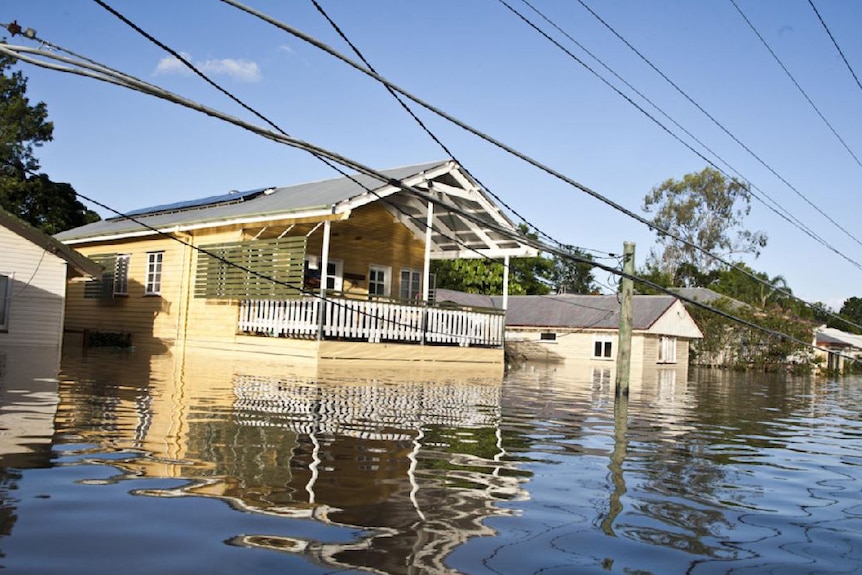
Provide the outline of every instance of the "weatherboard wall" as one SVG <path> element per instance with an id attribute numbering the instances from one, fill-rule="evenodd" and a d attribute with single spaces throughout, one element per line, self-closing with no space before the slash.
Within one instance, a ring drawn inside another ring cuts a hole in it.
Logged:
<path id="1" fill-rule="evenodd" d="M 0 274 L 13 278 L 10 285 L 8 329 L 0 333 L 0 344 L 19 346 L 60 346 L 62 334 L 67 265 L 65 261 L 4 227 L 0 225 Z"/>
<path id="2" fill-rule="evenodd" d="M 128 286 L 127 293 L 104 298 L 85 297 L 84 289 L 85 279 L 76 279 L 71 282 L 68 289 L 66 315 L 66 331 L 75 332 L 132 333 L 133 343 L 159 338 L 169 344 L 174 342 L 178 335 L 181 313 L 180 304 L 184 287 L 183 277 L 188 272 L 183 267 L 185 248 L 179 241 L 165 237 L 75 247 L 83 254 L 90 257 L 105 253 L 129 254 Z M 163 252 L 161 289 L 158 295 L 145 294 L 145 287 L 149 252 Z"/>

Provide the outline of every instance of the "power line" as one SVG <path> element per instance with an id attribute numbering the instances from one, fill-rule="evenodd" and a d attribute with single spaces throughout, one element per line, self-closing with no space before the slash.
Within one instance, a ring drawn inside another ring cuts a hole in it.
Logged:
<path id="1" fill-rule="evenodd" d="M 715 125 L 740 146 L 759 163 L 831 223 L 861 246 L 862 241 L 838 223 L 815 204 L 764 160 L 690 96 L 678 85 L 593 10 L 582 0 L 578 0 L 581 5 L 596 19 L 621 41 L 681 95 L 700 111 Z M 858 267 L 860 265 L 833 249 L 834 251 Z"/>
<path id="2" fill-rule="evenodd" d="M 452 207 L 414 187 L 406 186 L 401 182 L 365 166 L 347 159 L 339 155 L 283 134 L 275 134 L 233 117 L 189 100 L 110 68 L 101 66 L 88 58 L 84 63 L 76 63 L 84 70 L 57 66 L 21 54 L 31 53 L 66 63 L 76 64 L 69 58 L 35 49 L 20 47 L 14 49 L 5 43 L 0 43 L 0 51 L 28 63 L 58 71 L 81 75 L 138 91 L 176 103 L 239 126 L 280 143 L 286 144 L 351 167 L 384 183 L 421 197 L 427 201 L 452 209 Z M 160 235 L 170 238 L 229 265 L 243 270 L 268 281 L 291 288 L 325 301 L 333 301 L 297 285 L 275 279 L 225 259 L 218 255 L 193 245 L 149 225 L 139 219 L 120 212 L 79 192 L 75 192 L 79 196 L 92 203 Z M 511 230 L 496 229 L 496 232 L 513 237 Z M 348 307 L 344 304 L 332 302 L 335 306 Z M 489 224 L 474 217 L 472 221 Z M 455 209 L 461 216 L 466 213 Z M 397 326 L 402 323 L 392 320 Z M 360 311 L 361 314 L 375 316 Z"/>
<path id="3" fill-rule="evenodd" d="M 420 98 L 340 53 L 331 47 L 285 23 L 235 0 L 220 0 L 262 20 L 331 55 L 358 71 L 387 86 L 414 102 L 439 116 L 548 174 L 578 189 L 629 217 L 689 247 L 705 254 L 726 266 L 731 267 L 755 281 L 774 289 L 762 279 L 717 255 L 661 227 L 612 200 L 552 168 L 473 127 Z M 790 293 L 782 292 L 788 297 L 795 299 L 811 309 L 822 310 Z M 844 322 L 849 323 L 846 319 L 835 316 Z"/>
<path id="4" fill-rule="evenodd" d="M 426 197 L 422 190 L 405 184 L 360 163 L 318 146 L 281 134 L 276 134 L 175 94 L 122 73 L 113 74 L 111 70 L 88 62 L 76 63 L 68 58 L 40 50 L 0 43 L 0 52 L 43 68 L 89 77 L 161 98 L 233 124 L 278 142 L 320 155 L 410 193 Z M 788 334 L 749 321 L 703 303 L 676 293 L 650 280 L 626 273 L 618 269 L 586 258 L 582 258 L 561 249 L 530 238 L 524 238 L 523 242 L 537 248 L 578 262 L 585 263 L 619 276 L 636 281 L 662 293 L 666 293 L 690 304 L 756 330 L 806 346 L 828 351 Z M 482 223 L 495 232 L 510 236 L 511 231 L 489 222 L 482 221 L 476 215 L 456 208 L 455 211 L 464 217 Z M 275 280 L 196 247 L 191 246 L 199 251 L 203 251 L 225 263 L 250 272 L 263 279 L 298 289 L 295 285 Z M 62 62 L 77 64 L 80 68 L 65 67 L 40 60 L 26 54 L 34 54 Z M 174 237 L 133 218 L 129 218 L 146 228 L 185 244 L 183 240 Z M 82 195 L 85 199 L 111 211 L 123 215 L 111 208 Z M 437 199 L 427 198 L 430 201 L 440 203 Z"/>
<path id="5" fill-rule="evenodd" d="M 822 120 L 860 167 L 862 167 L 862 162 L 850 148 L 845 141 L 826 118 L 773 50 L 738 5 L 735 0 L 729 0 L 736 9 L 753 32 L 760 40 L 767 50 L 772 56 L 794 85 Z M 862 246 L 862 242 L 805 197 L 802 196 L 807 202 L 832 223 L 851 238 Z"/>
<path id="6" fill-rule="evenodd" d="M 671 132 L 669 128 L 660 123 L 657 119 L 628 97 L 575 55 L 550 36 L 504 0 L 497 0 L 528 25 L 570 57 L 575 60 L 650 119 L 710 165 L 723 174 L 729 177 L 724 171 L 690 145 Z M 807 234 L 827 248 L 839 255 L 862 271 L 862 265 L 847 256 L 821 238 L 808 228 L 792 215 L 788 213 L 798 224 L 794 223 L 791 219 L 777 211 L 756 194 L 752 194 L 749 187 L 748 193 L 763 203 L 772 211 Z M 749 272 L 732 263 L 730 267 L 753 277 Z M 708 251 L 700 250 L 714 258 Z M 784 294 L 793 297 L 788 291 Z M 690 246 L 690 242 L 682 242 Z M 661 229 L 657 225 L 655 229 Z M 527 5 L 531 5 L 524 0 Z M 680 240 L 674 237 L 678 242 Z"/>
<path id="7" fill-rule="evenodd" d="M 843 51 L 837 42 L 834 36 L 820 14 L 813 1 L 814 0 L 809 0 L 809 3 L 827 34 L 840 55 L 846 66 L 853 77 L 858 87 L 862 90 L 862 84 L 847 59 Z"/>
<path id="8" fill-rule="evenodd" d="M 823 246 L 843 257 L 855 265 L 857 263 L 845 256 L 791 213 L 779 203 L 753 183 L 713 150 L 704 143 L 645 95 L 606 64 L 582 44 L 527 0 L 521 1 L 548 23 L 597 62 L 610 73 L 701 146 L 734 173 L 748 183 L 750 187 L 748 194 L 762 203 L 769 209 L 808 235 Z M 578 59 L 511 6 L 500 0 L 505 6 L 577 62 L 583 65 L 582 61 Z M 585 67 L 620 95 L 625 97 L 622 93 L 593 70 Z M 730 178 L 731 176 L 707 159 L 706 162 Z M 762 198 L 750 190 L 755 189 L 774 206 L 771 206 Z M 659 123 L 652 117 L 647 115 L 652 121 Z M 666 127 L 658 125 L 668 131 Z M 775 210 L 780 210 L 783 214 Z"/>
<path id="9" fill-rule="evenodd" d="M 527 219 L 495 193 L 476 176 L 469 171 L 466 167 L 442 141 L 413 111 L 409 106 L 393 88 L 384 84 L 386 89 L 429 137 L 438 144 L 447 156 L 452 158 L 462 166 L 467 174 L 472 178 L 496 200 L 525 224 L 534 230 L 540 235 L 559 245 L 563 245 Z M 359 49 L 347 36 L 341 28 L 324 9 L 317 0 L 310 0 L 318 11 L 369 70 L 376 74 L 378 73 Z M 596 250 L 587 250 L 600 253 L 609 253 Z"/>
<path id="10" fill-rule="evenodd" d="M 100 6 L 119 19 L 149 41 L 170 54 L 210 85 L 280 133 L 287 136 L 287 132 L 270 119 L 243 101 L 210 78 L 179 53 L 160 41 L 102 0 L 92 0 Z M 311 154 L 326 165 L 376 197 L 379 200 L 405 216 L 411 217 L 403 208 L 391 202 L 341 168 L 336 164 L 320 155 Z M 468 251 L 472 251 L 486 260 L 493 261 L 492 259 L 457 238 L 448 235 L 423 221 L 423 225 L 429 233 L 433 231 L 457 244 L 461 245 Z M 443 150 L 448 152 L 444 145 Z"/>

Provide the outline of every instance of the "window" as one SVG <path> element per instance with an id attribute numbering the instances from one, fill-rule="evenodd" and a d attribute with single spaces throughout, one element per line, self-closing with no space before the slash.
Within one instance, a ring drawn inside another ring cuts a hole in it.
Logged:
<path id="1" fill-rule="evenodd" d="M 593 358 L 606 359 L 612 359 L 613 347 L 613 338 L 608 336 L 596 336 L 594 339 Z"/>
<path id="2" fill-rule="evenodd" d="M 342 291 L 343 287 L 343 262 L 340 260 L 334 260 L 330 259 L 327 263 L 326 284 L 326 289 L 334 291 Z M 305 258 L 306 278 L 306 282 L 309 287 L 314 288 L 319 287 L 320 267 L 320 260 L 319 256 L 310 255 Z"/>
<path id="3" fill-rule="evenodd" d="M 668 336 L 661 336 L 659 341 L 658 358 L 658 363 L 676 363 L 676 337 Z"/>
<path id="4" fill-rule="evenodd" d="M 326 284 L 326 290 L 342 291 L 343 287 L 343 262 L 340 260 L 329 260 L 327 265 Z"/>
<path id="5" fill-rule="evenodd" d="M 368 292 L 370 296 L 379 296 L 388 297 L 390 294 L 390 286 L 391 268 L 372 264 L 369 269 Z"/>
<path id="6" fill-rule="evenodd" d="M 128 295 L 128 279 L 130 255 L 128 254 L 117 254 L 114 272 L 114 276 L 113 295 Z"/>
<path id="7" fill-rule="evenodd" d="M 417 299 L 421 298 L 421 283 L 422 273 L 417 270 L 403 268 L 401 271 L 400 284 L 400 292 L 399 296 L 401 300 Z"/>
<path id="8" fill-rule="evenodd" d="M 8 331 L 9 323 L 9 313 L 11 300 L 12 282 L 12 275 L 0 274 L 0 331 L 4 332 Z"/>
<path id="9" fill-rule="evenodd" d="M 156 295 L 160 294 L 161 288 L 162 268 L 164 252 L 150 252 L 147 254 L 148 258 L 146 279 L 145 294 L 150 295 Z"/>
<path id="10" fill-rule="evenodd" d="M 543 332 L 541 333 L 540 334 L 540 340 L 543 341 L 556 341 L 556 333 L 550 332 Z"/>

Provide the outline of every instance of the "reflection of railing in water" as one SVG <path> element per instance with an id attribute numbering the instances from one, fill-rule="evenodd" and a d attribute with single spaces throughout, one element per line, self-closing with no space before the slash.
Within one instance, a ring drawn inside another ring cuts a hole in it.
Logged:
<path id="1" fill-rule="evenodd" d="M 338 298 L 321 301 L 315 297 L 289 300 L 253 300 L 240 302 L 238 329 L 242 332 L 280 337 L 303 338 L 316 337 L 322 328 L 322 337 L 375 342 L 430 343 L 467 346 L 499 347 L 503 345 L 504 316 L 502 312 L 489 310 L 473 311 L 384 302 Z M 320 325 L 320 310 L 323 306 L 324 320 Z"/>
<path id="2" fill-rule="evenodd" d="M 372 439 L 413 440 L 412 430 L 431 425 L 474 428 L 496 427 L 500 420 L 500 386 L 485 384 L 472 384 L 418 383 L 400 382 L 396 384 L 311 384 L 301 381 L 236 374 L 234 378 L 235 412 L 241 413 L 245 423 L 252 425 L 272 425 L 272 421 L 254 414 L 280 414 L 286 417 L 277 424 L 287 426 L 298 433 L 327 432 Z"/>
<path id="3" fill-rule="evenodd" d="M 446 558 L 468 538 L 494 535 L 494 530 L 484 523 L 489 516 L 506 516 L 512 512 L 493 503 L 526 498 L 522 484 L 527 478 L 515 462 L 507 461 L 501 429 L 501 387 L 497 384 L 418 382 L 311 382 L 306 380 L 235 374 L 233 420 L 243 425 L 288 429 L 300 435 L 291 466 L 294 480 L 303 479 L 307 506 L 331 506 L 324 522 L 371 529 L 365 537 L 349 542 L 325 543 L 294 537 L 238 537 L 229 542 L 235 545 L 258 547 L 301 554 L 329 567 L 370 570 L 382 573 L 455 572 L 445 566 Z M 354 485 L 367 483 L 360 493 L 378 498 L 346 505 L 333 497 L 333 485 L 343 482 Z M 363 509 L 372 504 L 387 511 L 370 520 Z M 370 468 L 355 461 L 371 456 L 381 460 Z M 295 499 L 301 492 L 297 483 L 293 485 Z"/>

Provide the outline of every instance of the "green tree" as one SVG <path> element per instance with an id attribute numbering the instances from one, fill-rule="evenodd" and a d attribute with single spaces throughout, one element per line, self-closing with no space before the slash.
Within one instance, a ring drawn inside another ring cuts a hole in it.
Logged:
<path id="1" fill-rule="evenodd" d="M 834 317 L 829 317 L 826 323 L 830 327 L 857 334 L 862 333 L 862 331 L 847 322 L 858 325 L 862 325 L 862 298 L 858 297 L 851 297 L 845 300 L 837 315 L 848 320 L 846 322 Z"/>
<path id="2" fill-rule="evenodd" d="M 707 275 L 718 267 L 719 262 L 692 246 L 697 246 L 724 259 L 734 254 L 751 253 L 756 257 L 767 242 L 766 233 L 749 231 L 743 227 L 743 220 L 750 212 L 750 186 L 735 179 L 727 179 L 717 170 L 707 167 L 702 172 L 686 174 L 682 180 L 669 179 L 651 190 L 644 198 L 643 209 L 653 215 L 652 222 L 657 228 L 659 251 L 651 250 L 650 263 L 676 279 L 681 268 L 686 272 L 677 278 L 686 286 L 697 285 L 700 276 Z M 658 229 L 664 230 L 683 240 L 676 240 Z"/>
<path id="3" fill-rule="evenodd" d="M 592 294 L 598 291 L 593 274 L 594 266 L 586 262 L 575 260 L 569 257 L 565 257 L 555 254 L 552 259 L 551 282 L 556 293 L 586 294 Z M 573 246 L 564 246 L 565 250 L 575 257 L 592 261 L 592 256 Z"/>
<path id="4" fill-rule="evenodd" d="M 74 189 L 68 184 L 52 182 L 46 174 L 36 174 L 40 166 L 34 150 L 53 139 L 53 124 L 48 120 L 47 107 L 43 101 L 33 105 L 26 96 L 27 80 L 20 71 L 11 71 L 15 59 L 7 56 L 0 56 L 0 207 L 12 213 L 49 234 L 54 233 L 100 219 L 98 214 L 86 208 L 77 198 Z"/>
<path id="5" fill-rule="evenodd" d="M 635 275 L 661 287 L 670 288 L 678 286 L 674 278 L 670 273 L 661 271 L 654 263 L 648 262 L 643 269 L 637 271 Z M 634 284 L 635 293 L 641 295 L 664 295 L 666 292 L 654 288 L 646 284 L 636 281 Z"/>
<path id="6" fill-rule="evenodd" d="M 735 264 L 735 268 L 722 270 L 717 273 L 717 279 L 709 286 L 714 290 L 731 298 L 744 302 L 761 309 L 765 309 L 776 306 L 785 309 L 791 308 L 792 292 L 785 278 L 779 275 L 772 277 L 765 273 L 756 271 L 740 262 Z"/>
<path id="7" fill-rule="evenodd" d="M 503 290 L 504 267 L 503 263 L 484 259 L 457 259 L 455 260 L 436 260 L 432 262 L 431 272 L 435 274 L 437 288 L 457 290 L 469 293 L 480 293 L 492 295 L 501 295 Z M 552 260 L 540 254 L 530 258 L 514 258 L 510 260 L 509 295 L 543 295 L 551 292 Z M 523 223 L 518 229 L 532 239 L 538 237 L 533 233 L 529 233 Z"/>

